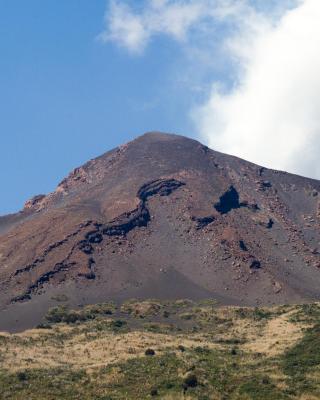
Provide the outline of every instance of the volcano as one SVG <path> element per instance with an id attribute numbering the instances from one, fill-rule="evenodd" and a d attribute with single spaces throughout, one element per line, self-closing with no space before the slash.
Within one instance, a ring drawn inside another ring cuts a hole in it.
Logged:
<path id="1" fill-rule="evenodd" d="M 319 181 L 265 168 L 234 157 L 214 151 L 194 140 L 180 136 L 153 132 L 144 135 L 97 158 L 76 169 L 50 195 L 37 195 L 26 203 L 24 209 L 17 214 L 0 217 L 0 330 L 19 330 L 34 326 L 40 321 L 47 310 L 63 299 L 72 307 L 111 300 L 120 301 L 131 298 L 143 299 L 150 298 L 169 299 L 182 298 L 199 299 L 212 298 L 221 304 L 244 305 L 262 305 L 309 302 L 320 299 L 320 185 Z"/>

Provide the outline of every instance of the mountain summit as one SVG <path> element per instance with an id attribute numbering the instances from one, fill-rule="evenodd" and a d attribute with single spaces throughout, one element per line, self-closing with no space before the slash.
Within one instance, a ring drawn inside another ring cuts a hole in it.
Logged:
<path id="1" fill-rule="evenodd" d="M 38 323 L 48 308 L 64 297 L 71 306 L 132 298 L 214 298 L 222 304 L 261 305 L 304 302 L 320 298 L 320 182 L 290 174 L 264 168 L 234 157 L 216 152 L 194 140 L 180 136 L 154 132 L 146 134 L 95 159 L 76 169 L 50 195 L 39 195 L 28 201 L 21 213 L 0 217 L 0 329 L 22 329 Z"/>

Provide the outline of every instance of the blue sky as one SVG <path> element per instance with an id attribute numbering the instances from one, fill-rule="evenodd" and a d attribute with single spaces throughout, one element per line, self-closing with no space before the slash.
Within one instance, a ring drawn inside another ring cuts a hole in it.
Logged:
<path id="1" fill-rule="evenodd" d="M 0 115 L 1 152 L 0 157 L 0 177 L 2 184 L 2 194 L 0 198 L 0 214 L 11 212 L 21 208 L 24 201 L 34 194 L 52 191 L 56 185 L 71 169 L 117 145 L 127 141 L 148 130 L 161 130 L 193 134 L 189 122 L 185 117 L 185 110 L 189 105 L 182 86 L 178 89 L 171 80 L 172 60 L 178 50 L 175 43 L 165 38 L 159 38 L 143 57 L 134 57 L 110 43 L 104 44 L 95 39 L 103 29 L 106 1 L 69 0 L 65 1 L 21 0 L 0 0 Z"/>
<path id="2" fill-rule="evenodd" d="M 240 96 L 246 106 L 250 83 L 251 70 L 261 58 L 257 48 L 265 44 L 266 37 L 271 43 L 268 58 L 279 51 L 272 41 L 278 30 L 283 31 L 283 18 L 291 19 L 289 13 L 296 1 L 283 0 L 282 7 L 263 9 L 261 1 L 228 0 L 233 9 L 221 11 L 221 0 L 143 0 L 139 1 L 71 0 L 62 1 L 44 0 L 0 0 L 0 176 L 2 187 L 0 202 L 0 215 L 19 210 L 27 199 L 36 194 L 51 192 L 60 180 L 75 167 L 100 154 L 147 131 L 156 130 L 179 133 L 200 139 L 218 149 L 269 165 L 307 174 L 311 167 L 302 168 L 303 163 L 291 165 L 296 147 L 291 151 L 288 163 L 282 166 L 276 159 L 264 159 L 264 152 L 258 148 L 265 138 L 260 137 L 253 151 L 248 144 L 236 148 L 228 147 L 230 140 L 239 139 L 230 123 L 230 113 L 237 115 L 238 110 L 235 98 Z M 253 137 L 265 115 L 260 116 L 255 125 L 241 128 Z M 270 95 L 263 105 L 264 110 L 276 100 Z M 306 0 L 301 3 L 308 3 L 319 9 L 319 2 Z M 276 124 L 280 119 L 276 114 L 268 117 Z M 263 72 L 271 81 L 277 75 L 278 69 L 271 78 L 268 71 Z M 246 144 L 245 134 L 239 142 Z M 225 116 L 224 120 L 217 119 L 217 115 Z M 285 158 L 283 153 L 278 155 L 279 160 Z M 314 80 L 307 85 L 314 87 Z M 301 75 L 289 78 L 297 80 Z"/>

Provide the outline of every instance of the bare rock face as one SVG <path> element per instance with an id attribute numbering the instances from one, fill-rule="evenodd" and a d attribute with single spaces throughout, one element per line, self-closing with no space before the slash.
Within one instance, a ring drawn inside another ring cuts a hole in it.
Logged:
<path id="1" fill-rule="evenodd" d="M 24 208 L 24 209 L 28 210 L 29 209 L 38 209 L 42 208 L 42 203 L 46 196 L 44 194 L 40 194 L 33 197 L 25 203 Z"/>
<path id="2" fill-rule="evenodd" d="M 59 297 L 67 298 L 71 306 L 88 303 L 131 298 L 214 298 L 223 304 L 260 305 L 301 302 L 320 299 L 320 231 L 319 202 L 320 182 L 260 167 L 237 158 L 218 153 L 193 140 L 179 136 L 159 133 L 150 133 L 103 155 L 76 169 L 49 195 L 39 195 L 28 201 L 20 213 L 0 218 L 0 330 L 18 330 L 38 323 L 48 308 L 56 304 Z"/>

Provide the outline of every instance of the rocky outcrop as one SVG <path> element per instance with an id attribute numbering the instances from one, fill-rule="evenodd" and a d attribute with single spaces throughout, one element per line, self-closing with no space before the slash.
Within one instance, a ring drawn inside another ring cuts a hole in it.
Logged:
<path id="1" fill-rule="evenodd" d="M 171 296 L 213 298 L 222 303 L 244 305 L 299 302 L 310 299 L 319 299 L 320 272 L 320 255 L 319 204 L 320 182 L 264 168 L 209 149 L 197 142 L 180 136 L 152 133 L 139 138 L 120 148 L 114 149 L 74 170 L 51 194 L 34 198 L 21 213 L 0 218 L 0 331 L 3 319 L 1 309 L 11 306 L 12 315 L 28 309 L 31 314 L 19 316 L 28 322 L 40 309 L 45 310 L 52 293 L 66 291 L 74 305 L 85 302 L 152 297 L 167 298 Z M 8 306 L 11 300 L 30 300 L 24 307 L 15 304 Z M 278 282 L 283 288 L 278 292 L 273 282 Z M 40 305 L 33 308 L 34 302 Z"/>
<path id="2" fill-rule="evenodd" d="M 255 270 L 260 269 L 261 267 L 261 262 L 255 259 L 251 259 L 253 260 L 250 260 L 249 265 L 250 269 Z"/>
<path id="3" fill-rule="evenodd" d="M 35 268 L 40 264 L 44 262 L 46 258 L 52 251 L 65 244 L 73 237 L 77 236 L 83 229 L 91 225 L 93 221 L 86 221 L 85 223 L 81 224 L 79 228 L 70 234 L 68 235 L 63 239 L 48 246 L 41 255 L 36 258 L 33 262 L 21 268 L 19 268 L 15 271 L 14 276 L 17 276 L 24 273 L 32 271 Z"/>
<path id="4" fill-rule="evenodd" d="M 46 283 L 54 276 L 59 273 L 63 271 L 68 271 L 68 269 L 75 265 L 75 262 L 69 263 L 68 264 L 66 259 L 63 262 L 55 264 L 53 268 L 51 270 L 40 275 L 40 277 L 36 279 L 34 283 L 29 286 L 27 290 L 23 294 L 16 297 L 12 299 L 13 304 L 15 302 L 29 300 L 31 299 L 31 295 L 40 287 L 45 283 Z"/>
<path id="5" fill-rule="evenodd" d="M 214 222 L 215 218 L 214 216 L 201 217 L 197 217 L 193 216 L 192 219 L 194 221 L 197 223 L 196 229 L 199 230 L 203 229 L 204 228 Z"/>
<path id="6" fill-rule="evenodd" d="M 235 186 L 230 186 L 228 190 L 220 197 L 219 201 L 214 204 L 214 208 L 221 214 L 225 214 L 229 213 L 232 209 L 237 209 L 243 206 L 244 205 L 240 203 L 239 199 L 239 195 L 237 191 L 234 187 Z"/>
<path id="7" fill-rule="evenodd" d="M 150 220 L 150 214 L 147 205 L 147 200 L 151 197 L 157 195 L 164 196 L 168 196 L 175 190 L 184 185 L 185 184 L 174 179 L 162 179 L 150 182 L 142 186 L 137 193 L 137 197 L 141 200 L 137 208 L 121 215 L 107 224 L 96 224 L 97 229 L 86 234 L 85 239 L 79 242 L 79 249 L 87 254 L 93 254 L 93 245 L 102 242 L 104 236 L 122 236 L 127 234 L 132 230 L 138 227 L 146 226 Z"/>
<path id="8" fill-rule="evenodd" d="M 42 194 L 40 194 L 33 197 L 25 203 L 24 208 L 25 210 L 34 209 L 40 209 L 42 205 L 43 200 L 45 199 L 46 195 Z"/>
<path id="9" fill-rule="evenodd" d="M 100 232 L 104 235 L 111 236 L 119 236 L 124 235 L 128 233 L 137 227 L 147 226 L 150 219 L 150 215 L 148 210 L 146 207 L 144 202 L 141 202 L 139 206 L 134 210 L 123 214 L 118 217 L 109 223 L 104 225 L 100 228 Z"/>
<path id="10" fill-rule="evenodd" d="M 75 262 L 70 262 L 71 257 L 75 251 L 79 250 L 88 257 L 86 270 L 78 273 L 78 276 L 83 277 L 90 280 L 95 279 L 94 267 L 95 263 L 93 256 L 95 249 L 95 245 L 99 244 L 104 240 L 104 236 L 123 236 L 127 234 L 132 230 L 139 227 L 146 226 L 150 220 L 150 214 L 147 205 L 148 199 L 156 195 L 167 196 L 185 184 L 174 179 L 160 179 L 148 183 L 142 186 L 137 193 L 140 202 L 137 208 L 121 215 L 115 219 L 106 224 L 90 221 L 80 225 L 79 229 L 68 235 L 62 240 L 54 243 L 46 248 L 45 251 L 30 264 L 16 270 L 14 277 L 30 272 L 46 261 L 46 257 L 54 250 L 61 246 L 65 245 L 71 238 L 77 236 L 85 228 L 94 225 L 95 229 L 88 232 L 84 235 L 84 239 L 81 240 L 74 245 L 68 255 L 60 262 L 55 264 L 53 268 L 39 276 L 28 288 L 23 294 L 12 299 L 13 302 L 29 300 L 35 291 L 54 276 L 63 271 L 67 271 L 78 264 Z"/>
<path id="11" fill-rule="evenodd" d="M 186 184 L 174 179 L 158 179 L 160 180 L 155 180 L 144 185 L 140 188 L 136 196 L 144 203 L 148 198 L 158 194 L 158 195 L 163 196 L 167 196 L 180 187 Z"/>

